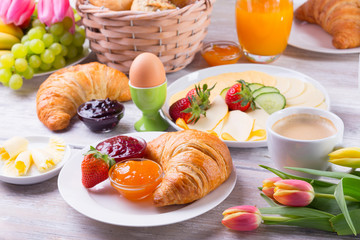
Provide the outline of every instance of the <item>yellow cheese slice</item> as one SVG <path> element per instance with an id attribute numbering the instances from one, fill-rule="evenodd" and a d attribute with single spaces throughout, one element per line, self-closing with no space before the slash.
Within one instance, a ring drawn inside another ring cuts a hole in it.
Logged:
<path id="1" fill-rule="evenodd" d="M 40 172 L 45 172 L 49 170 L 55 166 L 54 158 L 53 154 L 45 149 L 42 149 L 38 148 L 36 149 L 32 149 L 31 152 L 32 159 L 35 165 Z"/>
<path id="2" fill-rule="evenodd" d="M 15 167 L 15 163 L 14 159 L 9 159 L 11 160 L 6 160 L 3 165 L 2 170 L 2 174 L 4 175 L 13 177 L 18 176 L 18 172 Z"/>
<path id="3" fill-rule="evenodd" d="M 194 124 L 188 124 L 189 129 L 195 129 L 203 131 L 212 130 L 216 127 L 225 116 L 227 114 L 228 110 L 227 104 L 225 102 L 223 98 L 219 95 L 218 95 L 211 104 L 210 108 L 206 111 L 206 117 L 202 117 Z"/>
<path id="4" fill-rule="evenodd" d="M 54 163 L 56 164 L 62 160 L 64 156 L 66 148 L 66 146 L 65 142 L 62 138 L 58 137 L 50 137 L 49 142 L 49 148 L 46 150 L 49 151 L 53 154 L 54 158 Z"/>
<path id="5" fill-rule="evenodd" d="M 13 137 L 4 142 L 2 147 L 0 147 L 0 159 L 2 160 L 6 160 L 15 159 L 17 155 L 26 150 L 28 146 L 29 143 L 27 139 L 22 137 L 14 136 L 16 137 Z"/>
<path id="6" fill-rule="evenodd" d="M 254 127 L 249 136 L 247 140 L 248 141 L 259 141 L 266 140 L 266 132 L 265 128 L 261 127 L 260 126 L 256 124 L 256 119 L 255 122 Z"/>
<path id="7" fill-rule="evenodd" d="M 275 86 L 280 92 L 281 93 L 283 94 L 287 92 L 290 88 L 290 82 L 289 78 L 285 77 L 276 77 L 277 82 Z"/>
<path id="8" fill-rule="evenodd" d="M 314 107 L 326 110 L 328 110 L 328 106 L 325 102 L 324 100 L 322 103 Z"/>
<path id="9" fill-rule="evenodd" d="M 304 93 L 297 97 L 292 99 L 290 99 L 287 101 L 287 105 L 292 106 L 298 106 L 311 107 L 315 107 L 319 105 L 323 102 L 324 102 L 325 98 L 324 94 L 319 90 L 315 88 L 312 84 L 308 83 L 307 84 L 307 89 Z"/>
<path id="10" fill-rule="evenodd" d="M 238 141 L 246 141 L 248 138 L 250 134 L 253 129 L 255 120 L 247 114 L 241 111 L 237 110 L 233 111 L 230 111 L 227 119 L 223 126 L 221 136 L 225 133 L 229 134 L 231 136 Z"/>
<path id="11" fill-rule="evenodd" d="M 25 150 L 27 151 L 22 152 L 18 155 L 14 161 L 14 166 L 17 172 L 17 175 L 20 176 L 26 175 L 30 167 L 32 162 L 31 159 L 31 153 L 29 150 Z"/>
<path id="12" fill-rule="evenodd" d="M 264 129 L 266 128 L 266 122 L 269 116 L 269 115 L 266 111 L 261 108 L 258 108 L 253 111 L 250 111 L 246 113 L 251 117 L 255 119 L 255 124 L 261 128 Z"/>
<path id="13" fill-rule="evenodd" d="M 288 91 L 283 94 L 285 97 L 287 101 L 292 98 L 296 97 L 302 94 L 305 90 L 305 83 L 302 81 L 298 79 L 294 78 L 288 78 L 290 83 L 290 87 Z"/>

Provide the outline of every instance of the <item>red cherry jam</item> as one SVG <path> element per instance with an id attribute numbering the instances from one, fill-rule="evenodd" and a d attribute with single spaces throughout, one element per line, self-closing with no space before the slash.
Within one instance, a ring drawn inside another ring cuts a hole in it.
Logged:
<path id="1" fill-rule="evenodd" d="M 145 140 L 139 137 L 121 136 L 117 136 L 112 138 L 107 139 L 99 143 L 96 147 L 97 150 L 105 154 L 107 154 L 111 157 L 117 162 L 130 158 L 143 158 L 147 144 Z"/>

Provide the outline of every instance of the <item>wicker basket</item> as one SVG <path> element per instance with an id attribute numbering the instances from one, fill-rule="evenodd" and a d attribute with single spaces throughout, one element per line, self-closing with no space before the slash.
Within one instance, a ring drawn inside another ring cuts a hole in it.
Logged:
<path id="1" fill-rule="evenodd" d="M 86 28 L 86 35 L 90 42 L 90 49 L 95 52 L 99 61 L 119 70 L 123 72 L 128 73 L 131 64 L 134 58 L 139 54 L 145 52 L 151 52 L 158 56 L 164 64 L 166 72 L 175 72 L 189 65 L 201 47 L 202 42 L 206 35 L 213 4 L 216 0 L 201 0 L 180 9 L 168 10 L 156 12 L 116 11 L 111 11 L 105 8 L 92 6 L 87 0 L 77 0 L 76 6 Z"/>

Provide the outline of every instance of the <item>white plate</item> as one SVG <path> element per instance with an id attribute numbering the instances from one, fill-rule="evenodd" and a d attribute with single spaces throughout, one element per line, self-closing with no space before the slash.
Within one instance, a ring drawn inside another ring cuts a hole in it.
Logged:
<path id="1" fill-rule="evenodd" d="M 78 64 L 83 61 L 88 57 L 91 52 L 90 48 L 89 47 L 89 42 L 86 38 L 84 45 L 83 44 L 84 49 L 82 54 L 77 56 L 77 57 L 73 59 L 69 62 L 67 62 L 67 64 L 64 68 Z M 48 71 L 40 71 L 36 73 L 35 73 L 33 77 L 36 77 L 48 75 L 53 73 L 59 70 L 60 69 L 52 69 Z"/>
<path id="2" fill-rule="evenodd" d="M 302 49 L 317 52 L 324 53 L 337 54 L 341 54 L 360 53 L 360 47 L 347 49 L 339 49 L 335 48 L 332 44 L 332 36 L 329 34 L 318 25 L 316 24 L 312 24 L 298 20 L 294 18 L 290 36 L 288 42 L 289 45 Z M 305 2 L 304 0 L 300 0 L 295 2 L 294 3 L 294 9 L 297 9 L 301 4 Z"/>
<path id="3" fill-rule="evenodd" d="M 76 210 L 88 217 L 102 222 L 116 225 L 138 227 L 160 226 L 174 223 L 184 221 L 204 213 L 221 203 L 232 191 L 236 182 L 236 173 L 234 169 L 227 181 L 226 181 L 216 189 L 201 199 L 190 204 L 157 208 L 147 201 L 132 202 L 122 197 L 110 184 L 108 180 L 101 183 L 89 190 L 84 187 L 81 182 L 81 164 L 83 157 L 82 153 L 84 153 L 89 149 L 89 145 L 82 150 L 73 155 L 71 159 L 63 168 L 59 175 L 58 182 L 59 192 L 67 203 Z M 144 132 L 140 133 L 126 134 L 128 135 L 143 137 L 147 142 L 165 133 L 163 132 Z M 96 142 L 91 146 L 96 146 Z"/>
<path id="4" fill-rule="evenodd" d="M 71 151 L 70 147 L 66 144 L 66 149 L 63 160 L 57 164 L 53 169 L 47 172 L 43 173 L 39 172 L 33 163 L 26 176 L 12 177 L 7 176 L 2 174 L 1 170 L 4 163 L 3 161 L 0 161 L 0 180 L 9 183 L 21 185 L 26 185 L 38 183 L 45 181 L 57 175 L 60 171 L 63 166 L 70 156 Z M 37 148 L 42 148 L 47 146 L 49 142 L 49 137 L 41 136 L 29 136 L 25 137 L 29 142 L 28 149 Z"/>
<path id="5" fill-rule="evenodd" d="M 208 68 L 193 72 L 182 77 L 177 80 L 170 85 L 167 90 L 167 96 L 166 101 L 162 109 L 162 114 L 172 127 L 178 130 L 183 130 L 173 122 L 169 116 L 168 110 L 170 106 L 169 105 L 169 100 L 173 94 L 185 89 L 189 86 L 194 84 L 200 81 L 205 78 L 218 75 L 223 73 L 232 72 L 240 72 L 244 71 L 253 70 L 263 72 L 275 76 L 290 77 L 299 79 L 305 82 L 311 83 L 324 94 L 327 106 L 330 106 L 330 99 L 328 94 L 325 89 L 320 83 L 306 75 L 296 71 L 286 68 L 268 65 L 256 64 L 233 64 L 229 65 L 225 65 L 213 67 Z M 227 145 L 229 147 L 244 148 L 267 147 L 267 141 L 251 141 L 243 142 L 229 141 L 223 140 Z"/>

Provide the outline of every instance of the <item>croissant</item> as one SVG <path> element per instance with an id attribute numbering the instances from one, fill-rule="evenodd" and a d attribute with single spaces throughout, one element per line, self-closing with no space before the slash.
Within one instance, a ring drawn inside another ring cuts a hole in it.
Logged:
<path id="1" fill-rule="evenodd" d="M 201 131 L 195 130 L 186 130 L 178 132 L 171 132 L 163 134 L 157 138 L 148 143 L 147 148 L 144 156 L 161 164 L 165 174 L 161 184 L 155 191 L 153 195 L 153 201 L 155 206 L 163 206 L 175 204 L 184 204 L 192 202 L 203 197 L 223 183 L 230 175 L 232 170 L 232 159 L 229 150 L 226 145 L 217 137 Z"/>
<path id="2" fill-rule="evenodd" d="M 340 49 L 352 48 L 360 46 L 360 0 L 308 0 L 295 11 L 295 16 L 297 19 L 306 21 L 310 23 L 315 23 L 319 25 L 327 32 L 333 36 L 332 44 L 337 48 Z"/>
<path id="3" fill-rule="evenodd" d="M 112 100 L 127 101 L 131 99 L 130 90 L 128 83 L 128 79 L 124 73 L 96 62 L 74 66 L 60 70 L 54 73 L 45 81 L 41 85 L 37 93 L 36 100 L 37 115 L 40 121 L 51 130 L 55 131 L 65 129 L 69 124 L 71 119 L 76 113 L 78 108 L 81 104 L 94 99 L 104 99 L 108 97 Z"/>

